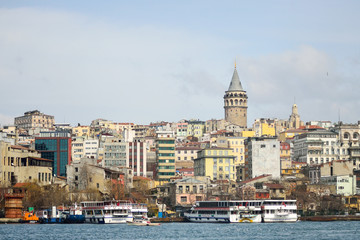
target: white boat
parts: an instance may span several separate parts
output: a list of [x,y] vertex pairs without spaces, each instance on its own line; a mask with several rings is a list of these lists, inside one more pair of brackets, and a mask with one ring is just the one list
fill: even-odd
[[261,222],[261,201],[257,200],[239,201],[204,201],[196,202],[195,206],[191,208],[190,212],[184,214],[189,221],[194,222],[232,223],[244,223]]
[[262,214],[263,222],[296,222],[298,218],[297,213],[297,209],[296,200],[263,200],[262,207]]
[[231,201],[202,201],[198,202],[191,208],[190,212],[185,213],[185,216],[189,221],[194,222],[235,223],[242,223],[279,222],[297,222],[297,211],[296,200],[233,200]]
[[134,215],[139,215],[147,217],[147,208],[146,204],[135,204],[128,201],[115,200],[111,201],[93,201],[81,202],[81,206],[85,214],[85,222],[88,223],[122,223],[133,222]]

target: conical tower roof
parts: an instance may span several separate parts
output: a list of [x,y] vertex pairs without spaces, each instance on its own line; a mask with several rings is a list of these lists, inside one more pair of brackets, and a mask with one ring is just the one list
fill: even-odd
[[235,67],[231,82],[229,87],[228,91],[243,91],[243,89],[237,72],[236,67]]

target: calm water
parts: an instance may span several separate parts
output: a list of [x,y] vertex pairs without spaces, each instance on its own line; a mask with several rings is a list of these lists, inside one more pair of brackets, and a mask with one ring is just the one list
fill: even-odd
[[299,222],[287,224],[283,223],[270,224],[227,224],[183,223],[166,223],[159,226],[146,227],[136,226],[129,226],[122,224],[117,225],[73,224],[69,225],[63,224],[52,225],[30,224],[0,224],[0,239],[35,239],[39,240],[54,239],[128,239],[209,239],[247,239],[251,240],[256,239],[277,239],[311,239],[315,240],[330,239],[353,240],[360,239],[360,222]]

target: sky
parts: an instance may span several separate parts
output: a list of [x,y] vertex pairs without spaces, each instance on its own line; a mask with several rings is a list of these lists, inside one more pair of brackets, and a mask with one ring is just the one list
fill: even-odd
[[89,125],[93,119],[102,118],[118,122],[132,122],[138,124],[147,124],[158,121],[176,122],[182,119],[197,119],[204,120],[224,118],[223,97],[229,86],[234,69],[235,60],[242,85],[248,96],[248,126],[257,118],[289,119],[293,103],[297,103],[300,116],[303,121],[328,120],[334,122],[356,123],[360,118],[360,29],[358,25],[360,21],[360,1],[306,1],[239,1],[202,1],[198,0],[188,1],[138,1],[100,1],[0,0],[0,125],[13,124],[14,117],[22,116],[24,112],[37,109],[46,114],[53,115],[57,123],[64,123]]

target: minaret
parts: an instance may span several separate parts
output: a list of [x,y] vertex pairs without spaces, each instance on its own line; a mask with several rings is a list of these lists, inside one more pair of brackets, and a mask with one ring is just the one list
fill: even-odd
[[225,120],[233,124],[239,125],[240,127],[247,128],[247,100],[248,98],[246,93],[243,89],[238,75],[236,67],[236,62],[231,82],[228,91],[225,92],[224,98]]

